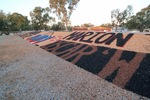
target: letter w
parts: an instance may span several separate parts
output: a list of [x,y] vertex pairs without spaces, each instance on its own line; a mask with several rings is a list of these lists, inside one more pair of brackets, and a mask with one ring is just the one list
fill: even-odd
[[132,60],[128,63],[124,60],[119,61],[119,59],[121,56],[123,51],[121,50],[117,50],[113,56],[110,60],[102,70],[102,71],[99,72],[98,76],[99,76],[105,79],[106,77],[111,75],[117,68],[118,70],[118,72],[115,78],[114,80],[113,78],[113,83],[117,85],[122,88],[123,88],[132,76],[139,66],[140,62],[142,61],[145,56],[145,54],[139,53],[136,54]]

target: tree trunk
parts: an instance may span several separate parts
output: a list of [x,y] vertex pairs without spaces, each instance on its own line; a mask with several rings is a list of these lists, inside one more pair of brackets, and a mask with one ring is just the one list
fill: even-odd
[[65,24],[65,30],[68,31],[68,25],[66,21]]
[[115,27],[115,32],[117,32],[118,28],[117,24]]
[[[118,28],[118,23],[120,22],[117,22],[115,28],[115,32],[117,32]],[[120,25],[120,24],[119,23],[119,25]]]

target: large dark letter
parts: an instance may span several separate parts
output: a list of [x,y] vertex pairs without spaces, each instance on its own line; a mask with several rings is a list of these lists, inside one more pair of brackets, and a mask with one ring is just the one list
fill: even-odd
[[123,34],[121,33],[119,33],[116,35],[105,43],[105,44],[110,45],[116,38],[117,40],[117,44],[115,45],[123,47],[126,43],[134,34],[130,34],[132,33],[128,34],[123,40]]
[[[115,33],[107,33],[99,37],[99,38],[96,39],[95,41],[95,43],[103,43],[107,41],[115,35]],[[109,36],[109,37],[107,37],[106,39],[102,40],[101,42],[100,40],[106,36]],[[110,36],[109,35],[110,35]]]
[[82,36],[84,32],[80,33],[81,32],[75,32],[63,38],[64,39],[69,40],[78,38]]
[[107,64],[102,70],[102,71],[99,72],[98,76],[99,76],[105,79],[106,77],[111,75],[114,71],[118,69],[118,73],[115,78],[114,80],[113,78],[113,83],[123,88],[131,77],[132,77],[133,73],[136,71],[139,66],[140,62],[142,61],[145,56],[145,54],[139,53],[136,54],[133,59],[131,59],[129,63],[125,60],[120,60],[120,59],[122,55],[123,51],[119,50],[116,51],[116,52]]

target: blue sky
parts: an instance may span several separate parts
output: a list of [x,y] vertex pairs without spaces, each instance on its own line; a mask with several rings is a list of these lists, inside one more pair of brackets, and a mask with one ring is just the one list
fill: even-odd
[[[134,14],[139,11],[143,8],[148,6],[150,4],[150,0],[80,0],[80,1],[78,4],[77,8],[73,13],[70,20],[71,20],[73,26],[74,25],[80,25],[86,23],[91,23],[95,25],[100,25],[103,23],[110,23],[110,13],[113,9],[117,9],[124,10],[127,6],[128,5],[132,5],[133,7]],[[2,10],[7,13],[10,12],[10,13],[17,12],[23,15],[28,16],[29,16],[29,12],[33,10],[36,6],[47,7],[49,6],[49,0],[0,0],[0,10]]]

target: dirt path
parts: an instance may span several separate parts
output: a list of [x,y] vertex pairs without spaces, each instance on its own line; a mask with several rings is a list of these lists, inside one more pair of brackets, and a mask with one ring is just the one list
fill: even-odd
[[91,73],[84,70],[48,52],[40,48],[29,43],[18,36],[9,36],[0,40],[0,100],[21,100],[48,100],[52,99],[57,100],[66,100],[64,99],[71,100],[79,100],[83,99],[96,100],[132,100],[138,100],[143,99],[148,100],[148,99],[133,93],[120,88]]

